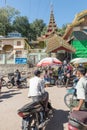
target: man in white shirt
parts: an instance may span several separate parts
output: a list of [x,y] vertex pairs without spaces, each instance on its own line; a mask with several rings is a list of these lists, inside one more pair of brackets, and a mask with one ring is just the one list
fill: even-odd
[[[34,102],[37,101],[46,100],[48,100],[48,94],[49,93],[45,92],[44,86],[45,88],[45,81],[40,77],[41,75],[41,71],[37,70],[35,70],[34,75],[35,75],[32,79],[31,77],[29,84],[30,82],[29,87],[29,95],[27,96],[31,97]],[[49,101],[47,101],[47,102],[48,102]]]
[[74,111],[79,111],[81,108],[83,104],[83,103],[87,104],[87,77],[85,76],[86,70],[85,68],[80,66],[80,67],[77,68],[77,76],[79,79],[79,80],[76,86],[77,98],[78,100],[79,98],[79,101],[78,106],[75,107],[71,110]]

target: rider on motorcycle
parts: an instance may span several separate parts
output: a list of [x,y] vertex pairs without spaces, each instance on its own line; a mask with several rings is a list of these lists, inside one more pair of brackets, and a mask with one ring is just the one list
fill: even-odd
[[[37,70],[34,73],[34,77],[31,78],[29,84],[30,84],[29,87],[29,92],[28,97],[31,97],[33,101],[32,103],[27,104],[20,109],[18,111],[18,115],[22,117],[22,130],[42,130],[52,116],[52,111],[53,113],[51,105],[48,101],[48,95],[47,91],[46,93],[44,89],[45,83],[43,79],[43,75],[41,75],[41,71]],[[47,109],[48,107],[48,111]]]
[[19,70],[18,69],[15,71],[15,75],[17,86],[18,87],[20,87],[20,83],[21,75]]
[[45,110],[47,110],[48,98],[48,94],[49,93],[45,92],[44,86],[45,88],[45,83],[43,79],[41,77],[41,71],[39,70],[35,70],[34,75],[35,76],[31,78],[29,82],[30,83],[29,86],[29,92],[28,96],[32,98],[33,102],[44,101],[45,105]]

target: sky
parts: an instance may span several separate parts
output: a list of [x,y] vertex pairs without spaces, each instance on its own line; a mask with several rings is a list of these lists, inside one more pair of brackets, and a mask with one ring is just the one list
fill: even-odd
[[[0,0],[0,8],[3,7],[9,6],[13,7],[19,11],[20,11],[22,17],[23,16],[27,16],[29,20],[30,24],[31,23],[36,19],[43,19],[46,24],[48,25],[50,17],[51,4],[52,6],[53,4],[54,15],[56,23],[59,28],[61,28],[63,25],[68,24],[72,22],[76,14],[82,11],[87,9],[87,0],[6,0]],[[6,5],[5,2],[5,1],[6,1]]]

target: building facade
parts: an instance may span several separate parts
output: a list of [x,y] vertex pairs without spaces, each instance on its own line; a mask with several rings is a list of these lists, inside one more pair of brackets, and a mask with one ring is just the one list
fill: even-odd
[[22,58],[27,58],[28,50],[29,52],[30,47],[28,43],[28,39],[26,38],[24,38],[20,36],[20,37],[16,35],[17,36],[14,36],[10,34],[9,35],[8,37],[0,37],[0,64],[16,64],[16,62],[19,58],[19,61],[21,59],[22,61]]

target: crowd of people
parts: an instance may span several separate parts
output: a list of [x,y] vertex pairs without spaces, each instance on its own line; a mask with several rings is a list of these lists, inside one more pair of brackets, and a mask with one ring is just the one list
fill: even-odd
[[40,70],[44,72],[44,78],[45,82],[55,85],[56,84],[56,80],[57,82],[60,78],[61,81],[63,76],[63,81],[65,86],[69,85],[67,83],[70,81],[68,80],[71,76],[73,71],[73,67],[68,63],[67,63],[65,60],[63,64],[58,66],[57,68],[57,66],[55,67],[49,66],[45,67],[42,69]]
[[[76,110],[80,110],[84,102],[85,104],[86,109],[87,107],[87,73],[86,68],[82,65],[81,64],[77,67],[76,68],[71,66],[70,64],[64,64],[60,66],[57,70],[57,74],[56,76],[59,78],[63,72],[64,76],[66,77],[64,79],[66,84],[67,78],[68,78],[72,75],[75,76],[76,80],[77,78],[78,80],[76,87],[76,90],[77,98],[79,101],[78,105],[72,109],[72,111]],[[48,67],[50,68],[46,68],[42,71],[43,70],[39,71],[41,70],[36,70],[34,74],[36,75],[32,78],[30,80],[29,95],[27,96],[31,96],[34,102],[35,101],[37,100],[38,101],[42,99],[43,99],[43,95],[44,95],[44,97],[46,92],[44,88],[46,87],[46,83],[50,82],[51,78],[55,77],[55,71],[54,68]],[[45,95],[47,96],[46,101],[48,98],[48,94]],[[43,72],[45,73],[41,73],[41,71]]]
[[[73,67],[68,63],[65,60],[62,65],[60,65],[55,71],[55,68],[51,67],[46,67],[43,69],[37,69],[34,73],[34,78],[33,76],[30,80],[29,78],[29,92],[28,96],[32,98],[33,101],[38,101],[42,99],[43,98],[47,102],[49,95],[45,90],[45,87],[48,87],[51,82],[52,79],[54,79],[54,83],[57,81],[55,80],[60,78],[62,74],[64,75],[64,79],[65,85],[66,87],[67,79],[68,79],[72,76],[75,75],[78,80],[78,82],[76,86],[77,96],[78,100],[79,98],[79,102],[78,106],[75,107],[71,110],[80,110],[83,103],[85,102],[85,106],[87,107],[87,72],[84,66],[80,64],[77,68]],[[18,86],[20,85],[20,81],[19,80],[21,77],[19,70],[16,70],[15,72],[17,79],[16,81]],[[1,91],[1,86],[2,86],[0,81],[0,93]]]

